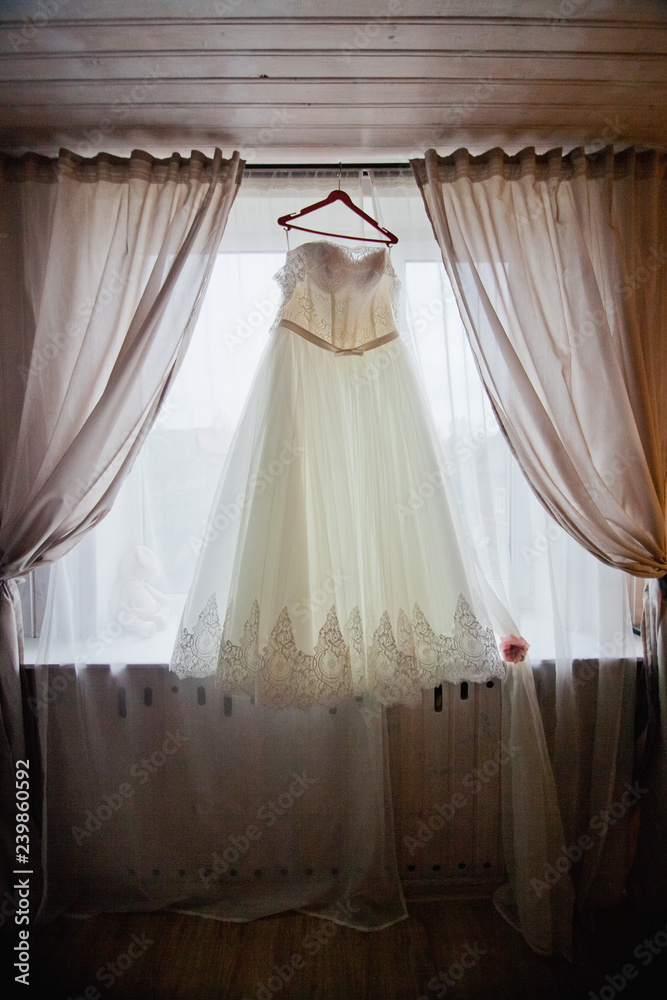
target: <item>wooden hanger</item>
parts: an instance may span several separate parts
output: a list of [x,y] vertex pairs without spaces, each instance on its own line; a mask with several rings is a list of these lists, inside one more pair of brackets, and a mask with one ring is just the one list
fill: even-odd
[[[278,218],[277,223],[287,231],[293,229],[320,235],[331,236],[364,242],[381,243],[393,247],[398,241],[398,237],[383,227],[374,219],[354,204],[347,193],[340,190],[340,176],[342,164],[339,168],[338,189],[332,190],[326,198],[303,208],[298,211]],[[365,221],[377,231],[383,234],[384,238],[370,238],[363,236],[350,236],[307,228],[299,225],[294,225],[293,220],[309,214],[314,211],[339,201],[342,203]]]

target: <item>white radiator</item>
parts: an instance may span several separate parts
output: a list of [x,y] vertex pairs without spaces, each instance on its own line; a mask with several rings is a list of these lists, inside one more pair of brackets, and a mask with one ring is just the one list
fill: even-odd
[[484,684],[443,685],[442,691],[424,693],[421,709],[393,708],[388,712],[396,841],[399,869],[408,896],[485,892],[499,884],[504,874],[500,821],[500,772],[507,750],[501,746],[500,731],[501,686],[497,680]]
[[[500,828],[500,772],[507,750],[500,744],[500,685],[498,681],[482,684],[447,685],[424,693],[420,709],[394,707],[387,712],[396,844],[399,870],[408,898],[491,892],[504,875]],[[49,767],[68,767],[68,746],[86,744],[85,730],[93,722],[96,746],[113,748],[113,788],[127,777],[139,752],[129,735],[128,717],[140,715],[140,726],[132,725],[132,732],[140,731],[144,745],[159,747],[184,716],[198,730],[197,741],[202,747],[215,740],[221,712],[211,712],[212,701],[221,697],[213,689],[213,679],[179,681],[165,668],[140,666],[129,668],[122,683],[104,666],[88,667],[85,689],[78,693],[74,668],[50,669],[48,692],[43,689],[38,695],[49,698],[49,713],[58,713],[57,740],[51,743]],[[107,790],[80,784],[73,774],[63,785],[69,795],[81,794],[81,803],[57,803],[66,813],[82,813]],[[82,856],[64,830],[63,850],[72,853],[72,877],[80,868]],[[177,754],[166,765],[174,782],[187,782],[187,771],[181,772]],[[235,698],[224,698],[223,717],[233,718]],[[59,857],[59,862],[69,869],[68,858]],[[88,726],[83,725],[82,712],[88,715]]]

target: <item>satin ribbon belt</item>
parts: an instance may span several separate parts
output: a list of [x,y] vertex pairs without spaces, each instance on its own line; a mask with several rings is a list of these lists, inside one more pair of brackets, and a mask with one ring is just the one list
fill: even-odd
[[366,352],[400,337],[400,333],[396,330],[351,349],[344,349],[338,348],[297,324],[286,319],[281,319],[279,325],[292,331],[315,345],[340,356],[362,355]]

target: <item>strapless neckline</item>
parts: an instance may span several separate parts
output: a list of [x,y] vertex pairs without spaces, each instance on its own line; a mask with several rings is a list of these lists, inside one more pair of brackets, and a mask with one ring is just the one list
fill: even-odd
[[371,245],[365,245],[358,247],[349,247],[335,241],[323,240],[314,240],[303,243],[296,247],[292,248],[287,251],[287,257],[306,251],[307,248],[327,248],[339,253],[343,258],[347,258],[349,262],[356,263],[361,259],[375,255],[381,255],[384,259],[388,254],[389,247],[385,246]]

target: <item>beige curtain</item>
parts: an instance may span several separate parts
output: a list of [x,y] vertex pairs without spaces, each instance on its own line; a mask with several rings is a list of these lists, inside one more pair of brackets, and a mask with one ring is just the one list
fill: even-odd
[[[511,158],[498,149],[473,159],[465,149],[443,159],[433,149],[413,165],[487,392],[512,450],[538,498],[560,525],[603,562],[650,580],[646,600],[659,610],[650,617],[648,688],[664,691],[665,658],[657,635],[664,629],[657,579],[667,573],[666,526],[667,428],[666,281],[667,243],[667,155],[653,151],[615,153],[609,148],[591,157],[578,150],[563,158],[559,149],[538,157],[530,148]],[[596,747],[598,765],[590,805],[591,816],[614,803],[627,762],[630,662],[612,653],[600,662],[608,676],[600,706]],[[640,798],[645,830],[664,836],[664,810],[657,791],[665,777],[665,721],[667,705],[663,705],[662,730],[649,791]],[[583,861],[580,905],[592,904],[605,835]],[[555,770],[566,772],[569,737],[566,705],[571,693],[566,683],[560,689],[561,720],[554,757]],[[506,825],[516,830],[524,805],[518,802]],[[524,934],[536,915],[528,909],[520,918]],[[530,862],[527,856],[516,861],[521,870]],[[657,873],[664,890],[666,869]]]
[[56,160],[28,154],[18,159],[0,155],[0,364],[3,374],[0,416],[0,756],[3,784],[11,781],[12,761],[25,755],[18,670],[22,657],[22,626],[15,577],[63,555],[108,512],[175,375],[185,352],[244,166],[237,152],[227,161],[217,149],[212,160],[195,151],[188,160],[176,154],[162,161],[136,150],[128,160],[103,153],[90,160],[64,150]]

